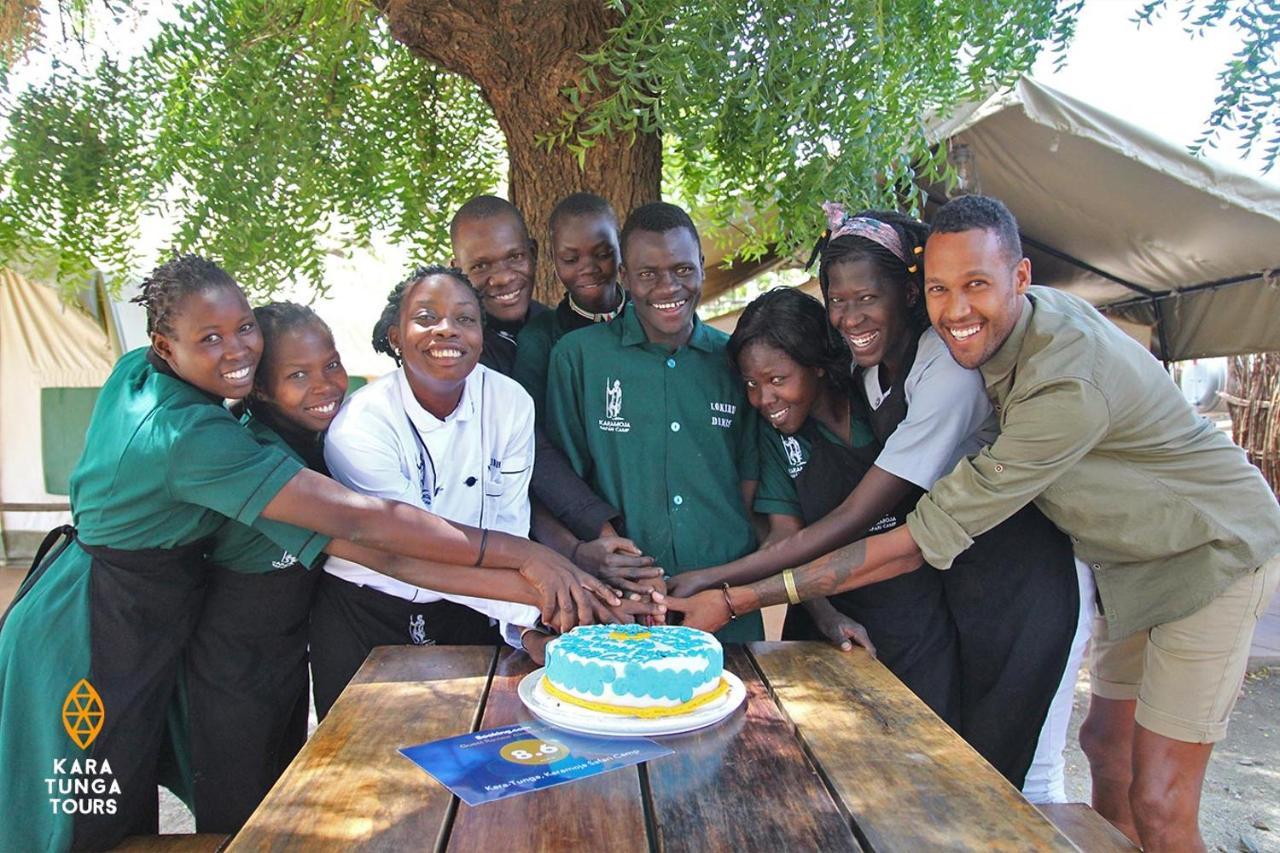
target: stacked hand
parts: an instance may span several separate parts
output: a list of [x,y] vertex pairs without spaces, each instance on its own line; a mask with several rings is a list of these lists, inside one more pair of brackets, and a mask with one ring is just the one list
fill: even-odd
[[551,549],[540,547],[519,567],[520,575],[537,591],[542,619],[545,624],[563,633],[580,624],[627,622],[635,621],[637,617],[661,617],[665,612],[660,593],[655,600],[651,591],[647,596],[624,599],[620,591],[574,565]]
[[623,537],[606,535],[591,541],[581,543],[574,552],[574,562],[581,568],[622,591],[642,594],[666,590],[662,585],[663,570],[655,566],[653,558],[642,553],[632,540]]

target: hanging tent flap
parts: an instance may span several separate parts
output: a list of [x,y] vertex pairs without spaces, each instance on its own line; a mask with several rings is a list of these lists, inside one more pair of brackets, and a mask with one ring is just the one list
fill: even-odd
[[[55,504],[67,502],[65,480],[83,444],[83,428],[88,418],[86,409],[109,374],[113,364],[111,344],[99,324],[79,310],[61,303],[54,289],[34,283],[13,272],[0,269],[0,413],[0,504]],[[5,512],[0,518],[6,555],[13,557],[26,553],[46,530],[68,520],[67,512]]]

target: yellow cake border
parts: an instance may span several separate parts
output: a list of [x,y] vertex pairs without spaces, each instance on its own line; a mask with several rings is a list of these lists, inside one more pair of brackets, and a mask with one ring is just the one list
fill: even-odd
[[729,681],[722,676],[718,685],[712,690],[687,702],[675,706],[647,708],[639,708],[613,705],[608,703],[591,701],[578,698],[552,685],[544,674],[541,680],[541,685],[546,692],[553,697],[576,706],[603,713],[644,718],[660,718],[684,714],[725,695],[730,689]]

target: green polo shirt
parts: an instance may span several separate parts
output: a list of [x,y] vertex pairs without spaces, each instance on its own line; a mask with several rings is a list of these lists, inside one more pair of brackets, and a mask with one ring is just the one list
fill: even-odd
[[929,564],[945,569],[974,539],[1032,501],[1073,540],[1077,556],[1092,567],[1111,636],[1117,638],[1186,616],[1207,604],[1228,586],[1280,551],[1280,506],[1259,472],[1222,431],[1193,411],[1157,360],[1081,299],[1057,290],[1032,286],[1012,334],[981,370],[1001,424],[996,442],[935,483],[906,521]]
[[[758,480],[759,464],[754,410],[747,403],[742,383],[731,371],[725,352],[727,335],[696,320],[690,342],[674,352],[649,342],[633,310],[612,322],[583,329],[561,339],[552,352],[548,379],[546,420],[548,434],[564,451],[578,474],[624,515],[627,535],[670,574],[721,564],[753,551],[757,542],[741,496],[741,482]],[[758,612],[727,625],[716,635],[729,642],[757,640],[764,636]]]
[[[304,553],[313,559],[303,561],[306,566],[313,567],[324,559],[319,551],[328,544],[331,538],[285,523],[259,518],[252,527],[229,520],[219,529],[208,557],[211,563],[240,573],[259,574],[288,568],[299,562],[299,555]],[[260,420],[246,414],[241,421],[251,436],[262,446],[277,448],[293,459],[302,462],[302,458],[281,436]]]

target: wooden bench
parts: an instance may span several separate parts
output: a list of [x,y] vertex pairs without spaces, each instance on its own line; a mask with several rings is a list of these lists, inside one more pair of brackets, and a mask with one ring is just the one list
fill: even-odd
[[1110,851],[1135,851],[1140,850],[1126,836],[1084,802],[1083,803],[1045,804],[1036,806],[1056,827],[1083,851],[1106,853]]

